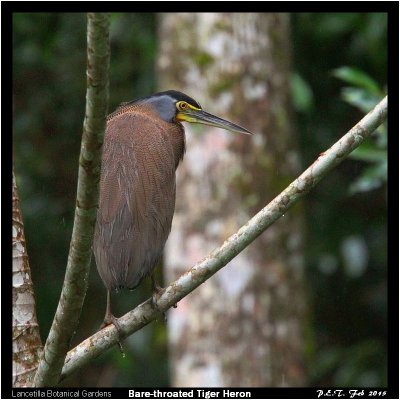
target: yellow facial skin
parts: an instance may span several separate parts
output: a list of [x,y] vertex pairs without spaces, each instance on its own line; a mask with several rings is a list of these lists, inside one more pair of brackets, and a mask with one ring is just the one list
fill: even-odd
[[239,126],[228,121],[206,112],[201,109],[194,106],[184,101],[180,101],[176,103],[177,112],[176,116],[176,120],[181,122],[198,123],[212,126],[228,130],[228,131],[247,134],[253,134],[246,129]]
[[176,116],[177,121],[194,123],[198,122],[195,117],[190,115],[189,113],[191,109],[195,112],[203,111],[199,108],[197,108],[184,101],[180,101],[176,103],[176,107],[178,111],[178,112]]

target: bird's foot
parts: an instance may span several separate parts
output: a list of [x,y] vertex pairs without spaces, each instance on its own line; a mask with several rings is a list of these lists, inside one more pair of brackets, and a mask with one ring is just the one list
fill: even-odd
[[[160,286],[157,282],[153,280],[153,291],[151,300],[152,300],[152,307],[158,310],[159,308],[157,304],[157,303],[159,299],[163,293],[165,289]],[[162,312],[164,322],[166,323],[167,321],[166,313],[164,312]]]
[[103,322],[100,327],[99,330],[101,330],[107,326],[113,324],[117,331],[118,336],[118,340],[117,344],[121,353],[124,358],[125,354],[120,339],[122,333],[122,329],[120,324],[119,324],[118,320],[113,314],[109,313],[110,314],[106,314],[106,315]]
[[100,327],[99,330],[100,330],[109,325],[112,324],[114,325],[118,332],[119,335],[122,331],[121,327],[118,321],[118,317],[117,319],[113,314],[109,313],[104,318],[103,322]]
[[153,287],[152,298],[152,303],[155,308],[157,308],[157,303],[159,299],[164,291],[164,288],[163,288],[157,284],[156,283]]
[[154,275],[151,275],[152,285],[152,303],[153,307],[158,309],[157,303],[158,301],[165,289],[160,286],[156,280]]

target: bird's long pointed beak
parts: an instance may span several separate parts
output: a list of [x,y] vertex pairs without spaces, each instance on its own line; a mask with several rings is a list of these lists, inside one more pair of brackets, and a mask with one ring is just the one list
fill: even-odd
[[184,112],[178,112],[177,119],[180,121],[203,124],[225,129],[232,132],[241,133],[251,135],[253,133],[244,128],[231,122],[218,117],[202,110],[197,110],[191,109]]

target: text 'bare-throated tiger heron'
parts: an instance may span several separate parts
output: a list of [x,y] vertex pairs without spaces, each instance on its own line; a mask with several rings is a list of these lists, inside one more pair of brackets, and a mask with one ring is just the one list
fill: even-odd
[[[111,290],[123,288],[133,289],[139,285],[144,278],[152,273],[161,255],[170,230],[175,207],[176,181],[175,172],[185,153],[185,134],[182,122],[199,123],[213,126],[240,133],[251,134],[248,130],[203,111],[199,103],[181,92],[169,90],[123,104],[108,116],[103,148],[99,204],[93,247],[96,262],[99,273],[107,289],[107,306],[104,325],[115,323],[115,318],[111,312],[110,295]],[[153,278],[153,290],[159,289]]]

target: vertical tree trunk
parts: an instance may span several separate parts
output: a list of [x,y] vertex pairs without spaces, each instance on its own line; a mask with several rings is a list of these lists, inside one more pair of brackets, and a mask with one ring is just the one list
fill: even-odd
[[[160,16],[160,46],[159,67],[161,89],[178,89],[198,100],[205,110],[244,126],[255,133],[252,137],[229,133],[213,128],[186,126],[187,152],[182,165],[178,169],[176,210],[171,233],[165,252],[166,280],[171,281],[212,250],[286,186],[300,169],[291,120],[289,94],[290,51],[289,40],[289,16],[281,14],[208,14],[169,14]],[[298,206],[262,235],[256,242],[192,294],[181,301],[168,317],[171,368],[174,386],[293,386],[305,384],[301,353],[304,347],[302,327],[305,310],[303,287],[303,271],[301,210]]]
[[14,173],[13,171],[12,205],[13,219],[13,230],[12,234],[13,244],[13,324],[13,387],[29,387],[33,386],[33,381],[42,350],[42,346],[39,329],[37,321],[33,286],[27,252],[24,231],[23,221],[19,203],[19,198]]

